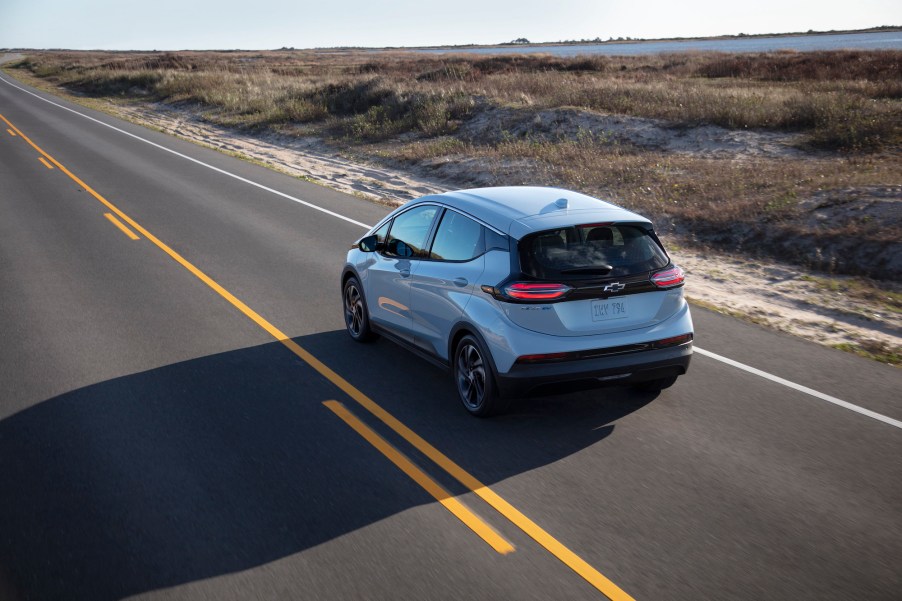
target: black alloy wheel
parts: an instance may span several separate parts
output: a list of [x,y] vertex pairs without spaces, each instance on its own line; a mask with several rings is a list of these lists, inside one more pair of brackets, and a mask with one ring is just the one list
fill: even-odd
[[505,399],[499,395],[495,385],[491,366],[488,362],[487,355],[479,341],[471,335],[466,335],[459,341],[454,355],[453,368],[453,373],[460,400],[466,409],[475,416],[486,417],[500,413],[506,408],[507,403]]
[[351,277],[346,282],[343,289],[343,297],[344,315],[347,333],[357,342],[369,342],[377,337],[371,328],[366,304],[359,281],[355,277]]

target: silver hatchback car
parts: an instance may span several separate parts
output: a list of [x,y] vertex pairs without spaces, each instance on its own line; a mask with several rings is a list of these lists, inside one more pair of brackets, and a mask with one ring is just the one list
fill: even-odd
[[502,187],[458,191],[416,199],[394,210],[351,248],[340,278],[346,327],[352,339],[365,343],[381,334],[451,371],[463,407],[476,416],[488,416],[504,410],[510,398],[535,393],[551,393],[625,383],[652,391],[668,387],[687,371],[692,352],[693,324],[683,293],[684,272],[672,263],[648,219],[609,203],[568,190],[533,187]]

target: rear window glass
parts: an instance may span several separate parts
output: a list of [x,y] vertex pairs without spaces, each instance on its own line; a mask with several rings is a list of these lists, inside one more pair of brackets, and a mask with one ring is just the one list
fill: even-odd
[[545,231],[528,236],[520,242],[519,251],[522,271],[527,274],[537,278],[618,276],[631,275],[665,267],[669,262],[665,253],[644,229],[634,225],[622,224],[606,225],[590,224]]

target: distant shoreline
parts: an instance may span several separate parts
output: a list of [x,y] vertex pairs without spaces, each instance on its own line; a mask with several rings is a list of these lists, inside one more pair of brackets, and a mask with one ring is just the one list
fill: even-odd
[[303,48],[285,47],[274,49],[213,49],[140,49],[118,50],[95,49],[39,48],[0,48],[0,52],[27,52],[32,51],[65,52],[118,52],[122,53],[171,52],[193,51],[198,52],[245,52],[278,51],[413,51],[495,49],[504,50],[514,48],[535,47],[601,46],[669,42],[694,42],[767,38],[799,37],[898,32],[902,32],[902,25],[896,25],[854,30],[842,30],[749,34],[727,34],[718,36],[694,37],[609,39],[605,40],[568,40],[553,42],[545,42],[482,44],[441,45],[425,46],[392,46],[380,47],[346,46]]
[[637,38],[610,39],[601,41],[591,40],[569,40],[553,42],[506,43],[492,44],[470,44],[435,46],[367,48],[359,47],[325,48],[317,48],[321,50],[426,50],[493,48],[505,49],[521,47],[556,47],[579,46],[597,46],[645,43],[670,42],[684,42],[734,40],[761,38],[772,38],[862,34],[873,33],[902,32],[902,26],[882,26],[865,29],[774,33],[750,34],[727,34],[716,36],[699,37]]

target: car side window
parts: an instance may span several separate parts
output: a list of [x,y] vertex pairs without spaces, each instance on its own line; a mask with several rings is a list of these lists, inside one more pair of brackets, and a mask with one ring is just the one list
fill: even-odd
[[483,226],[469,218],[452,210],[447,210],[443,216],[437,230],[430,254],[430,259],[449,261],[468,261],[482,254],[485,248],[485,238]]
[[385,255],[409,258],[423,257],[424,253],[423,249],[433,221],[438,210],[437,206],[427,205],[414,208],[395,217],[392,223],[385,246]]

